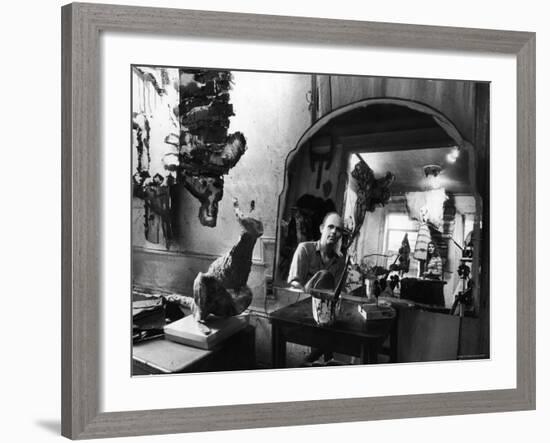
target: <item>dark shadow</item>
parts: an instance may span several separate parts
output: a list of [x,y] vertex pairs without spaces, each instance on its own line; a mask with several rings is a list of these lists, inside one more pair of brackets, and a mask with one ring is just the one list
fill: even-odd
[[50,432],[57,435],[61,435],[61,424],[59,420],[40,420],[36,422],[37,425]]

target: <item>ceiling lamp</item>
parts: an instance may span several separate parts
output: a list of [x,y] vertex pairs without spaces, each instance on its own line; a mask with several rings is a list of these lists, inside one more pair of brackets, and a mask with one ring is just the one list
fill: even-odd
[[447,162],[451,163],[455,163],[458,157],[460,152],[458,148],[459,147],[454,147],[451,152],[447,154],[446,158]]

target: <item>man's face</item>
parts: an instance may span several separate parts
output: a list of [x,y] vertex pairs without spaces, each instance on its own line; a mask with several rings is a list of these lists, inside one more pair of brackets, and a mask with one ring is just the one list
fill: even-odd
[[321,244],[334,245],[339,241],[342,236],[342,232],[343,226],[341,218],[336,214],[332,214],[328,216],[324,223],[321,227]]

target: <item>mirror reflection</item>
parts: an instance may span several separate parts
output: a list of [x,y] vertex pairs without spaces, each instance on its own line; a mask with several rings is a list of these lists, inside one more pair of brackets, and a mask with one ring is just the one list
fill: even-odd
[[454,133],[451,124],[425,111],[394,103],[378,103],[371,106],[359,107],[337,117],[324,126],[317,128],[287,159],[288,182],[280,200],[278,248],[275,286],[281,289],[297,286],[294,281],[293,262],[297,260],[297,246],[304,242],[320,242],[323,221],[327,214],[336,213],[342,218],[342,237],[338,253],[347,258],[348,264],[342,290],[345,297],[362,297],[367,300],[385,298],[405,300],[436,312],[463,315],[466,311],[475,316],[475,300],[479,298],[479,287],[473,284],[479,273],[482,218],[481,201],[476,183],[476,159],[471,146]]
[[[452,309],[457,292],[467,289],[469,283],[458,274],[459,267],[472,262],[472,238],[476,209],[476,204],[468,173],[468,153],[452,147],[382,152],[357,152],[349,156],[347,172],[349,179],[345,194],[344,217],[346,228],[354,237],[347,251],[348,255],[353,257],[354,269],[349,279],[348,290],[362,296],[381,295],[400,297],[418,302]],[[382,176],[390,171],[393,177],[387,199],[376,206],[358,203],[365,185],[353,177],[358,170],[364,170],[374,176]]]

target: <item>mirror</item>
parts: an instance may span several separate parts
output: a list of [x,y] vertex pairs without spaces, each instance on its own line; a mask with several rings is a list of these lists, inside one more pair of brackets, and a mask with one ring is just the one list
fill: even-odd
[[293,253],[299,242],[319,240],[319,226],[325,214],[334,210],[343,216],[345,228],[343,252],[350,256],[352,265],[347,280],[346,291],[368,297],[375,279],[379,284],[376,296],[388,287],[384,295],[404,298],[448,312],[453,310],[458,291],[469,292],[469,297],[476,297],[479,288],[471,284],[480,274],[471,270],[480,269],[482,214],[482,201],[476,185],[476,153],[472,145],[462,139],[450,122],[410,106],[401,106],[392,102],[360,107],[338,116],[308,135],[288,157],[286,165],[286,183],[279,202],[278,229],[274,287],[284,287]]
[[[357,236],[347,251],[363,276],[400,279],[394,288],[387,291],[387,295],[405,298],[423,304],[452,308],[457,291],[466,289],[468,282],[459,275],[458,271],[461,265],[471,266],[473,257],[466,252],[472,250],[471,238],[476,217],[476,204],[475,191],[469,178],[468,151],[450,147],[378,152],[356,152],[349,156],[347,172],[350,177],[346,190],[343,213],[346,226],[350,231],[358,230]],[[356,226],[357,182],[350,176],[359,163],[369,166],[376,178],[390,171],[395,177],[390,187],[391,195],[386,204],[377,206],[366,211],[360,227]]]

